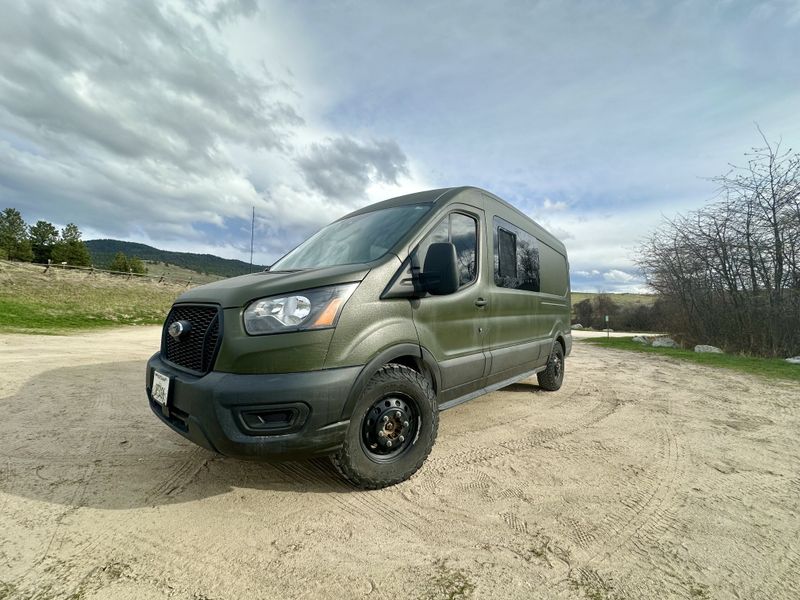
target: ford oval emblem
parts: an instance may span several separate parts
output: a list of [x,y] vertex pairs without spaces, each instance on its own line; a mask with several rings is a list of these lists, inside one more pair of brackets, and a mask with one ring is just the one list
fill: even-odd
[[177,321],[172,323],[167,330],[169,334],[173,339],[178,340],[182,337],[188,334],[191,329],[191,324],[187,321],[183,320],[181,321]]

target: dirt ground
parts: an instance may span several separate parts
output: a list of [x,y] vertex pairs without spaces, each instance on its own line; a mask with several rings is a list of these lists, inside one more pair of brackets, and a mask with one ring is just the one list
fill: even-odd
[[151,415],[143,393],[144,361],[158,345],[159,329],[147,326],[66,337],[0,335],[0,598],[146,599],[353,598],[397,599],[524,598],[799,598],[800,589],[800,393],[794,386],[644,355],[607,350],[576,343],[562,391],[544,393],[531,381],[514,385],[443,413],[437,445],[423,469],[406,483],[382,491],[358,492],[339,481],[325,461],[268,465],[219,458],[181,439]]

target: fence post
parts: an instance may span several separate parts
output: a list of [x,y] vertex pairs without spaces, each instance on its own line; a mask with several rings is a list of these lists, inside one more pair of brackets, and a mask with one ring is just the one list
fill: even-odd
[[47,264],[43,273],[47,273],[49,270],[51,266],[52,262],[52,260],[48,258],[47,263]]

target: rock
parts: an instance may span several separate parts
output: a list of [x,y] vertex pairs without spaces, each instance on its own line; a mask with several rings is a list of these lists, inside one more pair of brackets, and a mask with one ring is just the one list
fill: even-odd
[[571,329],[575,330],[579,330],[583,329],[583,325],[579,323],[578,323],[571,326]]
[[674,348],[678,348],[679,346],[675,341],[668,337],[660,337],[655,339],[652,343],[652,347]]
[[699,353],[724,353],[720,348],[709,345],[696,345],[694,348],[694,352]]
[[785,360],[790,363],[792,364],[796,364],[800,365],[800,356],[796,356],[794,357],[786,358]]
[[646,345],[650,344],[649,340],[646,337],[642,336],[636,336],[632,338],[632,341],[638,343]]
[[614,330],[610,328],[605,328],[601,331],[608,332],[614,332]]

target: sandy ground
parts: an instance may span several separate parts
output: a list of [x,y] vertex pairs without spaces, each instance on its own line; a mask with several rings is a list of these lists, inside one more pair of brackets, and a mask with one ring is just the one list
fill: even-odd
[[3,335],[0,344],[0,598],[147,599],[325,598],[428,599],[491,598],[800,598],[800,394],[794,386],[657,358],[576,344],[563,389],[556,393],[541,392],[532,381],[515,385],[443,413],[438,441],[426,466],[408,482],[384,491],[357,492],[339,481],[324,461],[270,465],[221,459],[184,441],[151,416],[143,394],[144,361],[158,345],[159,328],[133,328],[65,337]]

